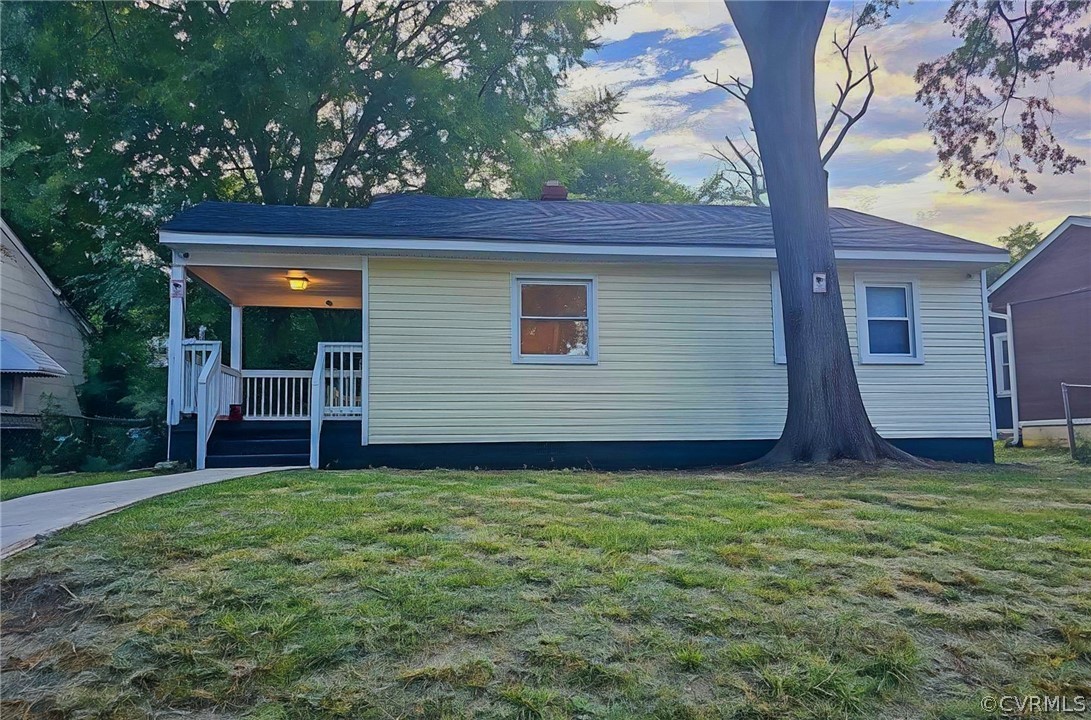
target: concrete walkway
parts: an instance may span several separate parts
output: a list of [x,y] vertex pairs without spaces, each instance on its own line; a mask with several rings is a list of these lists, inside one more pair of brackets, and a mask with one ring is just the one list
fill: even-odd
[[34,545],[39,538],[77,524],[81,524],[106,514],[114,512],[149,498],[197,486],[291,468],[262,468],[214,469],[118,481],[109,483],[62,489],[25,496],[0,502],[0,558],[6,557]]

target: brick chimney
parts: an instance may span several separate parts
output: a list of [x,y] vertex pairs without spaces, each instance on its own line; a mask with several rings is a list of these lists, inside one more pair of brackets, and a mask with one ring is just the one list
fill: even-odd
[[563,201],[567,200],[568,194],[567,188],[559,181],[555,180],[549,180],[544,183],[542,187],[540,200],[545,201]]

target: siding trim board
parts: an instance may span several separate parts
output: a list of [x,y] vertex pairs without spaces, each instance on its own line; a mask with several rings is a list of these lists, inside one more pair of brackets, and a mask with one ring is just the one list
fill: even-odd
[[[1053,419],[1026,421],[1021,423],[1021,427],[1040,427],[1067,426],[1067,421],[1064,417],[1057,419]],[[1078,425],[1086,425],[1091,424],[1091,418],[1073,417],[1073,424]]]
[[778,270],[772,270],[770,278],[772,305],[773,351],[773,360],[776,365],[787,365],[786,353],[783,303]]

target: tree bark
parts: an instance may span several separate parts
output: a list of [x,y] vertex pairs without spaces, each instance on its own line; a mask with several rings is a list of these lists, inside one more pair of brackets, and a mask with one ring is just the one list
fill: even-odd
[[[726,0],[729,12],[746,49],[753,73],[753,86],[747,97],[765,173],[781,287],[788,383],[788,406],[786,422],[778,443],[759,463],[824,462],[840,459],[872,461],[882,459],[915,460],[880,437],[869,422],[853,366],[829,226],[827,176],[821,161],[815,102],[815,51],[828,6],[825,2],[753,2]],[[812,277],[817,271],[826,273],[826,293],[812,292]]]

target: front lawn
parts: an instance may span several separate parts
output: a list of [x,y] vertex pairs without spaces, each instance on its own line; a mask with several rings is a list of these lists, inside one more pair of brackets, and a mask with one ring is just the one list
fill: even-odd
[[0,501],[53,490],[99,484],[146,477],[154,474],[153,470],[137,470],[133,471],[78,472],[20,478],[3,477],[0,481]]
[[3,582],[3,716],[135,718],[153,715],[210,718],[981,718],[980,699],[989,694],[1091,694],[1091,494],[1087,470],[1053,454],[1031,465],[910,471],[841,469],[815,474],[511,472],[288,472],[204,486],[146,503],[64,533],[5,563]]

